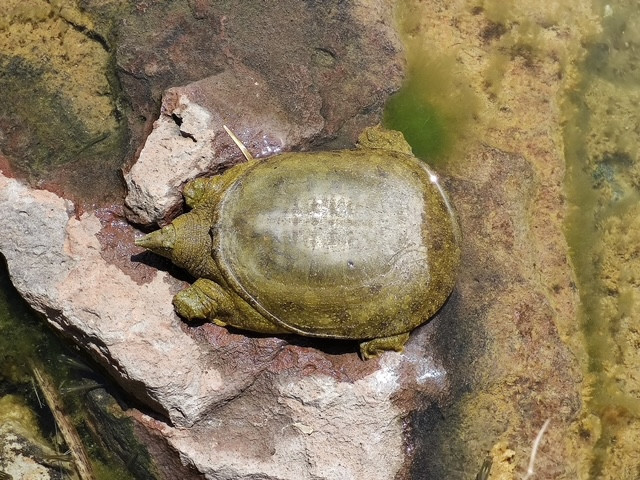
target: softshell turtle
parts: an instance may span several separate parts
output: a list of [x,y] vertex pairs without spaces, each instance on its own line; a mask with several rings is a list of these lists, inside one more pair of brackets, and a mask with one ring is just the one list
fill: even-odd
[[183,193],[190,211],[178,217],[170,224],[137,240],[136,244],[168,258],[198,279],[188,288],[178,293],[173,300],[177,313],[186,320],[207,319],[219,325],[269,334],[292,333],[314,337],[363,340],[359,347],[365,359],[387,350],[402,351],[411,330],[433,317],[451,293],[460,256],[460,234],[451,206],[434,173],[412,154],[401,133],[373,127],[364,131],[355,150],[286,153],[255,161],[238,142],[248,160],[213,178],[198,178],[186,184]]

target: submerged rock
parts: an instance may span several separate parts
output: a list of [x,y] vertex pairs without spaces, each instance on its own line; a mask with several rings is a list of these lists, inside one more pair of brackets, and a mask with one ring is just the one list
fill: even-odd
[[0,400],[0,474],[10,475],[7,477],[0,475],[0,478],[15,479],[30,479],[53,480],[61,478],[69,472],[69,465],[55,460],[55,458],[64,456],[57,453],[53,448],[42,436],[37,426],[36,413],[31,410],[16,397],[12,395],[4,395]]

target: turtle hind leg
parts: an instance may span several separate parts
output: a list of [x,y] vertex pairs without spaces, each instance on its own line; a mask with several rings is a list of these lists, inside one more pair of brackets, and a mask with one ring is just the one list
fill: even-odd
[[402,352],[405,344],[409,338],[409,333],[403,333],[401,334],[387,337],[377,338],[360,343],[360,352],[363,359],[369,359],[387,351],[394,350],[392,351]]
[[210,320],[219,324],[227,323],[224,320],[232,315],[233,309],[233,302],[220,286],[211,280],[200,278],[189,287],[175,295],[173,302],[176,311],[179,315],[187,320]]

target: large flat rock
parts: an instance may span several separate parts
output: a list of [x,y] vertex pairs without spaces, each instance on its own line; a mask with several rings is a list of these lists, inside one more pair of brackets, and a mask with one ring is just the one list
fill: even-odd
[[239,335],[209,324],[187,329],[172,311],[171,298],[184,282],[140,262],[146,258],[133,244],[134,230],[112,212],[104,210],[77,215],[72,204],[52,193],[30,189],[15,180],[0,175],[0,227],[5,233],[0,240],[0,251],[6,258],[13,283],[22,295],[56,327],[96,359],[124,389],[164,417],[167,423],[146,418],[149,428],[160,429],[167,442],[184,460],[212,478],[252,478],[255,474],[267,478],[393,478],[406,462],[403,436],[404,420],[420,392],[436,398],[446,395],[447,379],[440,360],[430,352],[428,329],[414,337],[405,354],[390,353],[374,361],[364,362],[356,355],[357,345],[294,345],[283,339]]

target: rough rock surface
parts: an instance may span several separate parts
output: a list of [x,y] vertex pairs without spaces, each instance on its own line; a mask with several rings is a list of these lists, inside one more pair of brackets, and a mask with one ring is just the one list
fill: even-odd
[[[164,92],[160,117],[156,122],[135,165],[124,175],[128,187],[127,216],[133,222],[146,225],[164,223],[181,207],[179,188],[194,176],[212,172],[241,159],[222,127],[226,122],[256,157],[294,148],[307,149],[313,144],[326,143],[341,146],[352,144],[364,127],[377,122],[384,100],[400,86],[404,64],[398,37],[392,26],[392,6],[387,0],[346,2],[309,2],[287,1],[258,8],[247,2],[229,2],[225,4],[205,0],[197,2],[178,1],[167,5],[157,4],[135,14],[120,26],[117,59],[123,84],[136,112],[149,120],[155,118],[157,97],[167,88],[182,85]],[[156,51],[168,51],[168,56],[158,56]]]
[[144,417],[150,428],[160,429],[168,444],[199,471],[215,478],[251,478],[252,474],[270,478],[392,478],[405,466],[403,421],[420,391],[434,398],[446,397],[447,377],[428,347],[429,328],[415,337],[404,355],[391,353],[376,361],[362,362],[356,354],[356,345],[316,345],[328,352],[307,346],[290,344],[285,339],[253,337],[232,333],[210,324],[188,330],[172,311],[171,299],[180,284],[168,274],[131,259],[146,260],[133,243],[134,230],[111,212],[99,211],[76,216],[72,204],[50,192],[30,190],[15,180],[0,176],[0,227],[5,233],[0,242],[14,284],[21,294],[55,326],[94,356],[127,391],[170,420],[167,424]]

